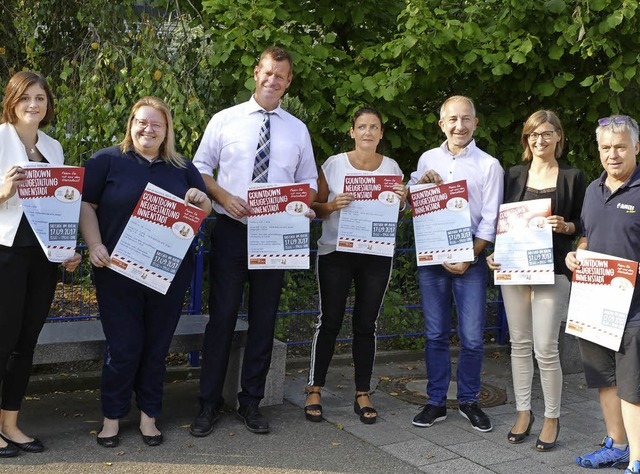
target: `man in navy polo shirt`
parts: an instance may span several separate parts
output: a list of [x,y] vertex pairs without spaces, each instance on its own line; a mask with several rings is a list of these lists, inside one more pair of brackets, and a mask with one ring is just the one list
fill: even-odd
[[[635,159],[640,151],[638,123],[630,117],[618,115],[600,119],[596,131],[600,159],[605,172],[587,188],[582,211],[583,235],[578,244],[578,249],[586,249],[640,262],[640,170]],[[594,452],[575,458],[578,464],[587,468],[622,467],[629,463],[626,473],[640,473],[640,286],[636,284],[620,349],[616,352],[583,339],[578,339],[588,387],[598,389],[607,432],[600,448]],[[573,271],[581,266],[574,251],[566,256],[567,267]]]

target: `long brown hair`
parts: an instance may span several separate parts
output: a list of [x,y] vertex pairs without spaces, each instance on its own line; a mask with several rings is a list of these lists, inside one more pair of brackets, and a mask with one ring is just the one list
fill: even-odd
[[44,77],[36,73],[29,71],[21,71],[12,76],[5,89],[5,95],[2,116],[0,123],[14,123],[18,120],[15,112],[15,108],[21,97],[29,87],[35,84],[39,85],[45,92],[47,99],[47,110],[45,115],[39,124],[39,129],[49,124],[54,116],[54,99],[50,89]]

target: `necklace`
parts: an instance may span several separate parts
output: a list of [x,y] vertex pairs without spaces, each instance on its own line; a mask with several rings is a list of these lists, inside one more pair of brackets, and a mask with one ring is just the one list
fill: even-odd
[[31,147],[29,151],[32,155],[36,153],[36,152],[35,148]]

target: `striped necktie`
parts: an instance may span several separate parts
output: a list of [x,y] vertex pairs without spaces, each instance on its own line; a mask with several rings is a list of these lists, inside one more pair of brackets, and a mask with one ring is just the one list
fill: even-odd
[[261,111],[264,117],[260,131],[258,143],[255,158],[252,182],[257,183],[265,183],[267,182],[270,151],[270,112]]

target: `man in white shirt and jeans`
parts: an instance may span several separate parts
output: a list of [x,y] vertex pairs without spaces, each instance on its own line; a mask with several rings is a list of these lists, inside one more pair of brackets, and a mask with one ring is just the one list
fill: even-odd
[[247,216],[250,211],[247,194],[250,184],[258,181],[254,172],[258,167],[256,155],[264,145],[264,132],[266,123],[268,165],[263,166],[260,174],[267,173],[262,182],[281,183],[310,183],[313,202],[317,188],[317,170],[307,126],[280,107],[280,100],[291,83],[293,67],[291,57],[283,48],[272,47],[263,52],[254,71],[256,88],[251,100],[218,112],[209,123],[193,161],[202,174],[217,215],[217,221],[211,237],[209,260],[209,310],[210,318],[204,337],[200,389],[201,410],[189,428],[192,435],[202,437],[211,433],[223,402],[222,393],[237,316],[245,285],[249,283],[248,330],[241,377],[241,391],[238,395],[238,414],[249,431],[267,434],[270,425],[257,408],[264,395],[265,383],[271,359],[275,322],[284,276],[284,270],[247,270]]
[[492,426],[488,417],[478,406],[482,361],[484,354],[483,330],[485,325],[486,297],[488,274],[484,250],[489,243],[494,241],[499,207],[503,198],[503,170],[498,161],[477,147],[472,137],[478,122],[473,102],[468,97],[454,96],[447,99],[441,107],[439,124],[448,139],[439,147],[425,152],[419,160],[417,170],[412,173],[408,186],[425,183],[439,184],[462,180],[467,182],[475,258],[473,262],[457,263],[418,267],[418,274],[426,331],[425,355],[428,381],[427,385],[428,403],[413,420],[414,426],[427,427],[446,419],[447,392],[451,377],[450,336],[452,325],[452,295],[455,299],[460,350],[457,366],[457,395],[460,414],[469,420],[474,428],[483,432],[491,431]]

